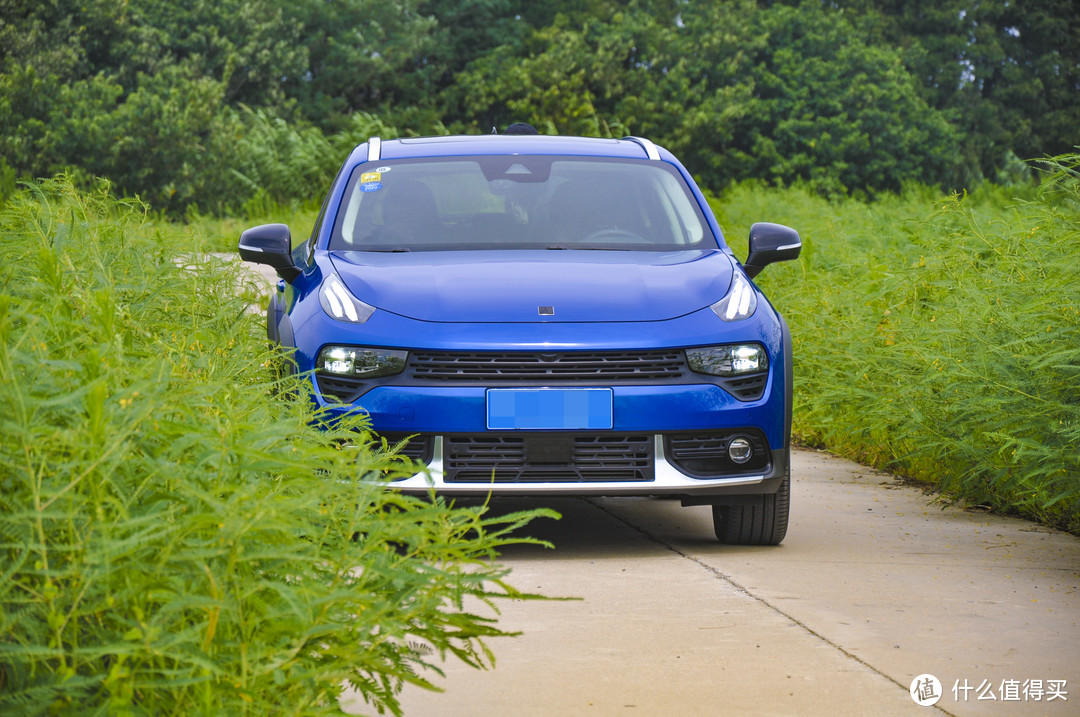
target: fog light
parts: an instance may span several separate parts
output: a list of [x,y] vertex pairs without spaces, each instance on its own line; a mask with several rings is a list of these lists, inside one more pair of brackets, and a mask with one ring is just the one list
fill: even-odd
[[752,459],[753,455],[753,449],[750,441],[743,437],[736,437],[731,440],[728,445],[728,456],[730,460],[737,464],[743,465]]

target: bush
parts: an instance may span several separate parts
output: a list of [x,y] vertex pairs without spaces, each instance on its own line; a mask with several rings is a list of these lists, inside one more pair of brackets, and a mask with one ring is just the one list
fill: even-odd
[[492,619],[467,610],[518,594],[493,560],[500,545],[532,540],[510,534],[541,511],[490,518],[484,508],[460,509],[387,491],[382,478],[416,468],[384,446],[369,447],[360,418],[321,431],[309,403],[284,398],[299,388],[294,377],[275,378],[259,318],[246,309],[251,296],[239,267],[203,257],[200,237],[151,230],[141,205],[111,198],[106,187],[86,196],[60,178],[17,193],[0,213],[0,546],[0,713],[28,715],[96,711],[111,714],[338,714],[337,696],[349,685],[379,711],[400,712],[396,696],[406,682],[430,687],[423,673],[449,654],[479,668],[493,664],[484,640],[505,634]]
[[935,485],[972,502],[1019,513],[1078,533],[1080,526],[1080,400],[1075,387],[1080,384],[1080,304],[1075,286],[1075,268],[1080,262],[1080,154],[1055,159],[1040,193],[1028,200],[1024,189],[1007,202],[1000,188],[985,187],[973,196],[930,197],[916,188],[875,203],[827,202],[797,189],[782,191],[744,184],[724,197],[718,208],[739,241],[752,221],[765,219],[789,223],[803,232],[804,252],[798,262],[769,268],[760,279],[792,327],[795,347],[795,432],[802,441]]

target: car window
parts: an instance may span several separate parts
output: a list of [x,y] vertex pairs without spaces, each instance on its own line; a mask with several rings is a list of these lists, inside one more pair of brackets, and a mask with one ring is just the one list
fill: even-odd
[[663,162],[580,157],[545,157],[514,155],[388,161],[373,169],[371,164],[357,168],[351,177],[336,221],[330,248],[340,250],[387,251],[457,249],[573,249],[666,250],[701,247],[713,241],[698,206],[677,170]]

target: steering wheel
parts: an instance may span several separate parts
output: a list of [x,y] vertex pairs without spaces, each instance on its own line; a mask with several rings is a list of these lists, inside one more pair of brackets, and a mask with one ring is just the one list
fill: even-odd
[[364,238],[364,243],[381,244],[388,244],[398,246],[408,244],[408,238],[400,229],[389,227],[381,227],[376,229]]
[[612,227],[608,227],[599,229],[587,235],[581,242],[586,243],[592,242],[599,243],[650,243],[647,239],[636,233],[628,230]]

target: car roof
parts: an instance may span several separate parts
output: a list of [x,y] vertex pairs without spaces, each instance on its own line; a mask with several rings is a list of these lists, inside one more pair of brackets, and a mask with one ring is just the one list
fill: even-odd
[[[641,159],[672,159],[667,152],[658,148],[646,139],[631,137],[620,139],[539,135],[455,135],[381,140],[373,138],[355,148],[349,163],[410,158],[476,155],[500,155],[515,154],[538,155],[589,156]],[[378,145],[373,157],[372,145]]]

